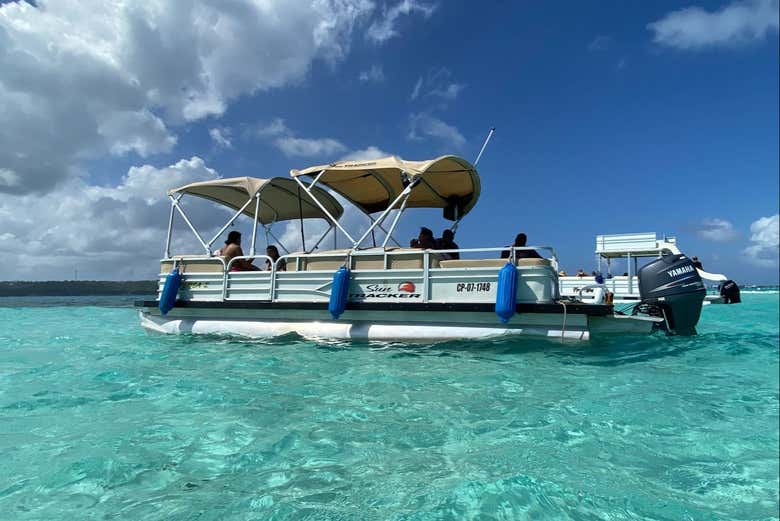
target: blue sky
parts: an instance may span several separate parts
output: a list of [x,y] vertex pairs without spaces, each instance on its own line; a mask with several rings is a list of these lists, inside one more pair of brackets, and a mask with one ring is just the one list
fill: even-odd
[[[2,5],[0,35],[0,108],[7,107],[5,131],[0,131],[0,237],[7,253],[16,250],[17,239],[37,233],[33,254],[6,254],[4,278],[64,278],[79,264],[87,278],[153,277],[166,230],[147,217],[165,215],[160,200],[166,186],[220,175],[269,177],[360,153],[386,153],[417,160],[452,152],[473,161],[491,125],[498,129],[479,166],[482,183],[481,201],[461,225],[455,240],[464,247],[505,245],[521,230],[535,243],[555,245],[564,267],[592,269],[595,234],[652,231],[676,235],[687,253],[701,257],[707,269],[723,272],[740,282],[777,283],[778,216],[778,1],[692,2],[492,3],[479,7],[472,3],[406,1],[300,4],[293,2],[259,13],[250,1],[192,2],[191,10],[152,1],[92,10],[77,2]],[[440,231],[447,223],[435,212],[411,211],[403,217],[397,237],[408,239],[423,224]],[[39,203],[48,215],[42,224],[19,216]],[[204,20],[216,21],[222,32],[199,30]],[[119,37],[100,28],[120,26]],[[77,45],[65,36],[79,34]]]

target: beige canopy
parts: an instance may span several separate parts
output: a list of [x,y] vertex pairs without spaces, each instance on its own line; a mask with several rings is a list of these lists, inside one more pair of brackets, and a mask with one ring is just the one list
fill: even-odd
[[291,177],[305,176],[316,177],[324,171],[318,182],[334,190],[368,213],[385,210],[404,188],[404,176],[409,183],[418,177],[422,180],[412,191],[406,206],[422,208],[444,208],[445,219],[456,220],[468,213],[478,200],[480,192],[480,181],[475,167],[465,160],[455,156],[449,155],[426,161],[407,161],[394,156],[368,161],[342,161],[331,164],[311,167],[304,170],[291,170]]
[[[205,198],[237,210],[243,207],[251,197],[259,193],[260,201],[259,222],[266,224],[274,222],[301,218],[317,218],[328,219],[325,214],[305,191],[292,179],[279,177],[264,179],[249,177],[238,177],[193,183],[169,191],[169,195],[180,194],[187,194]],[[343,214],[343,206],[326,191],[315,186],[312,191],[319,202],[337,219]],[[255,215],[255,203],[253,202],[242,212],[253,219]]]

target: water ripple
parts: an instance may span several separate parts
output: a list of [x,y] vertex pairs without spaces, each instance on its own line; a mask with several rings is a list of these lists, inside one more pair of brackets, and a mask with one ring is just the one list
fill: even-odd
[[223,338],[147,336],[139,329],[134,311],[126,307],[4,307],[0,312],[0,512],[5,519],[211,519],[412,520],[486,519],[667,520],[778,519],[778,295],[746,295],[744,305],[706,308],[698,337],[619,338],[577,345],[507,339],[479,343],[453,342],[414,346],[391,343],[314,343],[293,335],[254,342]]

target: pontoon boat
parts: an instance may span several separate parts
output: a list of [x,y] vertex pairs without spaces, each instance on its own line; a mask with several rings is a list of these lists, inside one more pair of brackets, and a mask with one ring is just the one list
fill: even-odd
[[[411,208],[441,208],[445,218],[456,225],[478,202],[481,184],[475,167],[460,157],[444,156],[429,161],[407,161],[394,157],[365,161],[345,161],[291,172],[291,178],[233,178],[190,184],[170,191],[171,209],[165,255],[162,259],[157,300],[136,302],[144,328],[159,333],[198,333],[266,337],[294,332],[305,337],[407,341],[476,338],[503,335],[527,335],[578,340],[609,334],[646,334],[659,329],[684,334],[694,332],[705,291],[699,275],[685,255],[666,255],[642,269],[638,277],[642,300],[631,313],[619,313],[607,302],[560,297],[557,255],[550,246],[512,247],[508,259],[499,258],[506,247],[437,250],[391,246],[392,235],[402,215]],[[255,252],[258,223],[269,231],[273,223],[294,220],[309,219],[325,219],[333,233],[348,239],[347,249],[317,250],[325,235],[310,249],[284,254],[277,262]],[[270,261],[270,271],[234,271],[236,258],[227,261],[212,250],[213,244],[242,213],[254,221],[249,255],[259,267]],[[230,208],[236,212],[210,241],[204,240],[180,205],[184,195],[205,198]],[[178,215],[196,236],[204,252],[194,255],[173,255],[170,250],[174,219]],[[359,235],[341,223],[343,209],[334,192],[370,217],[371,225]],[[545,253],[545,258],[523,258],[517,252],[530,248]],[[365,245],[371,239],[384,232],[382,244]]]

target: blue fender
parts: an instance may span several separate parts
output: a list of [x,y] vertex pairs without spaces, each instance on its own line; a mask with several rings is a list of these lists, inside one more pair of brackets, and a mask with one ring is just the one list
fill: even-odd
[[495,311],[502,323],[507,323],[511,317],[515,314],[516,309],[518,276],[517,269],[512,263],[506,263],[500,270],[498,276],[498,282],[496,298]]
[[347,304],[350,281],[350,270],[343,266],[339,270],[334,273],[328,309],[331,315],[334,320],[338,319],[345,309]]
[[178,268],[174,268],[166,277],[166,279],[159,301],[159,308],[162,315],[166,315],[174,306],[177,298],[178,291],[180,287],[182,278]]

